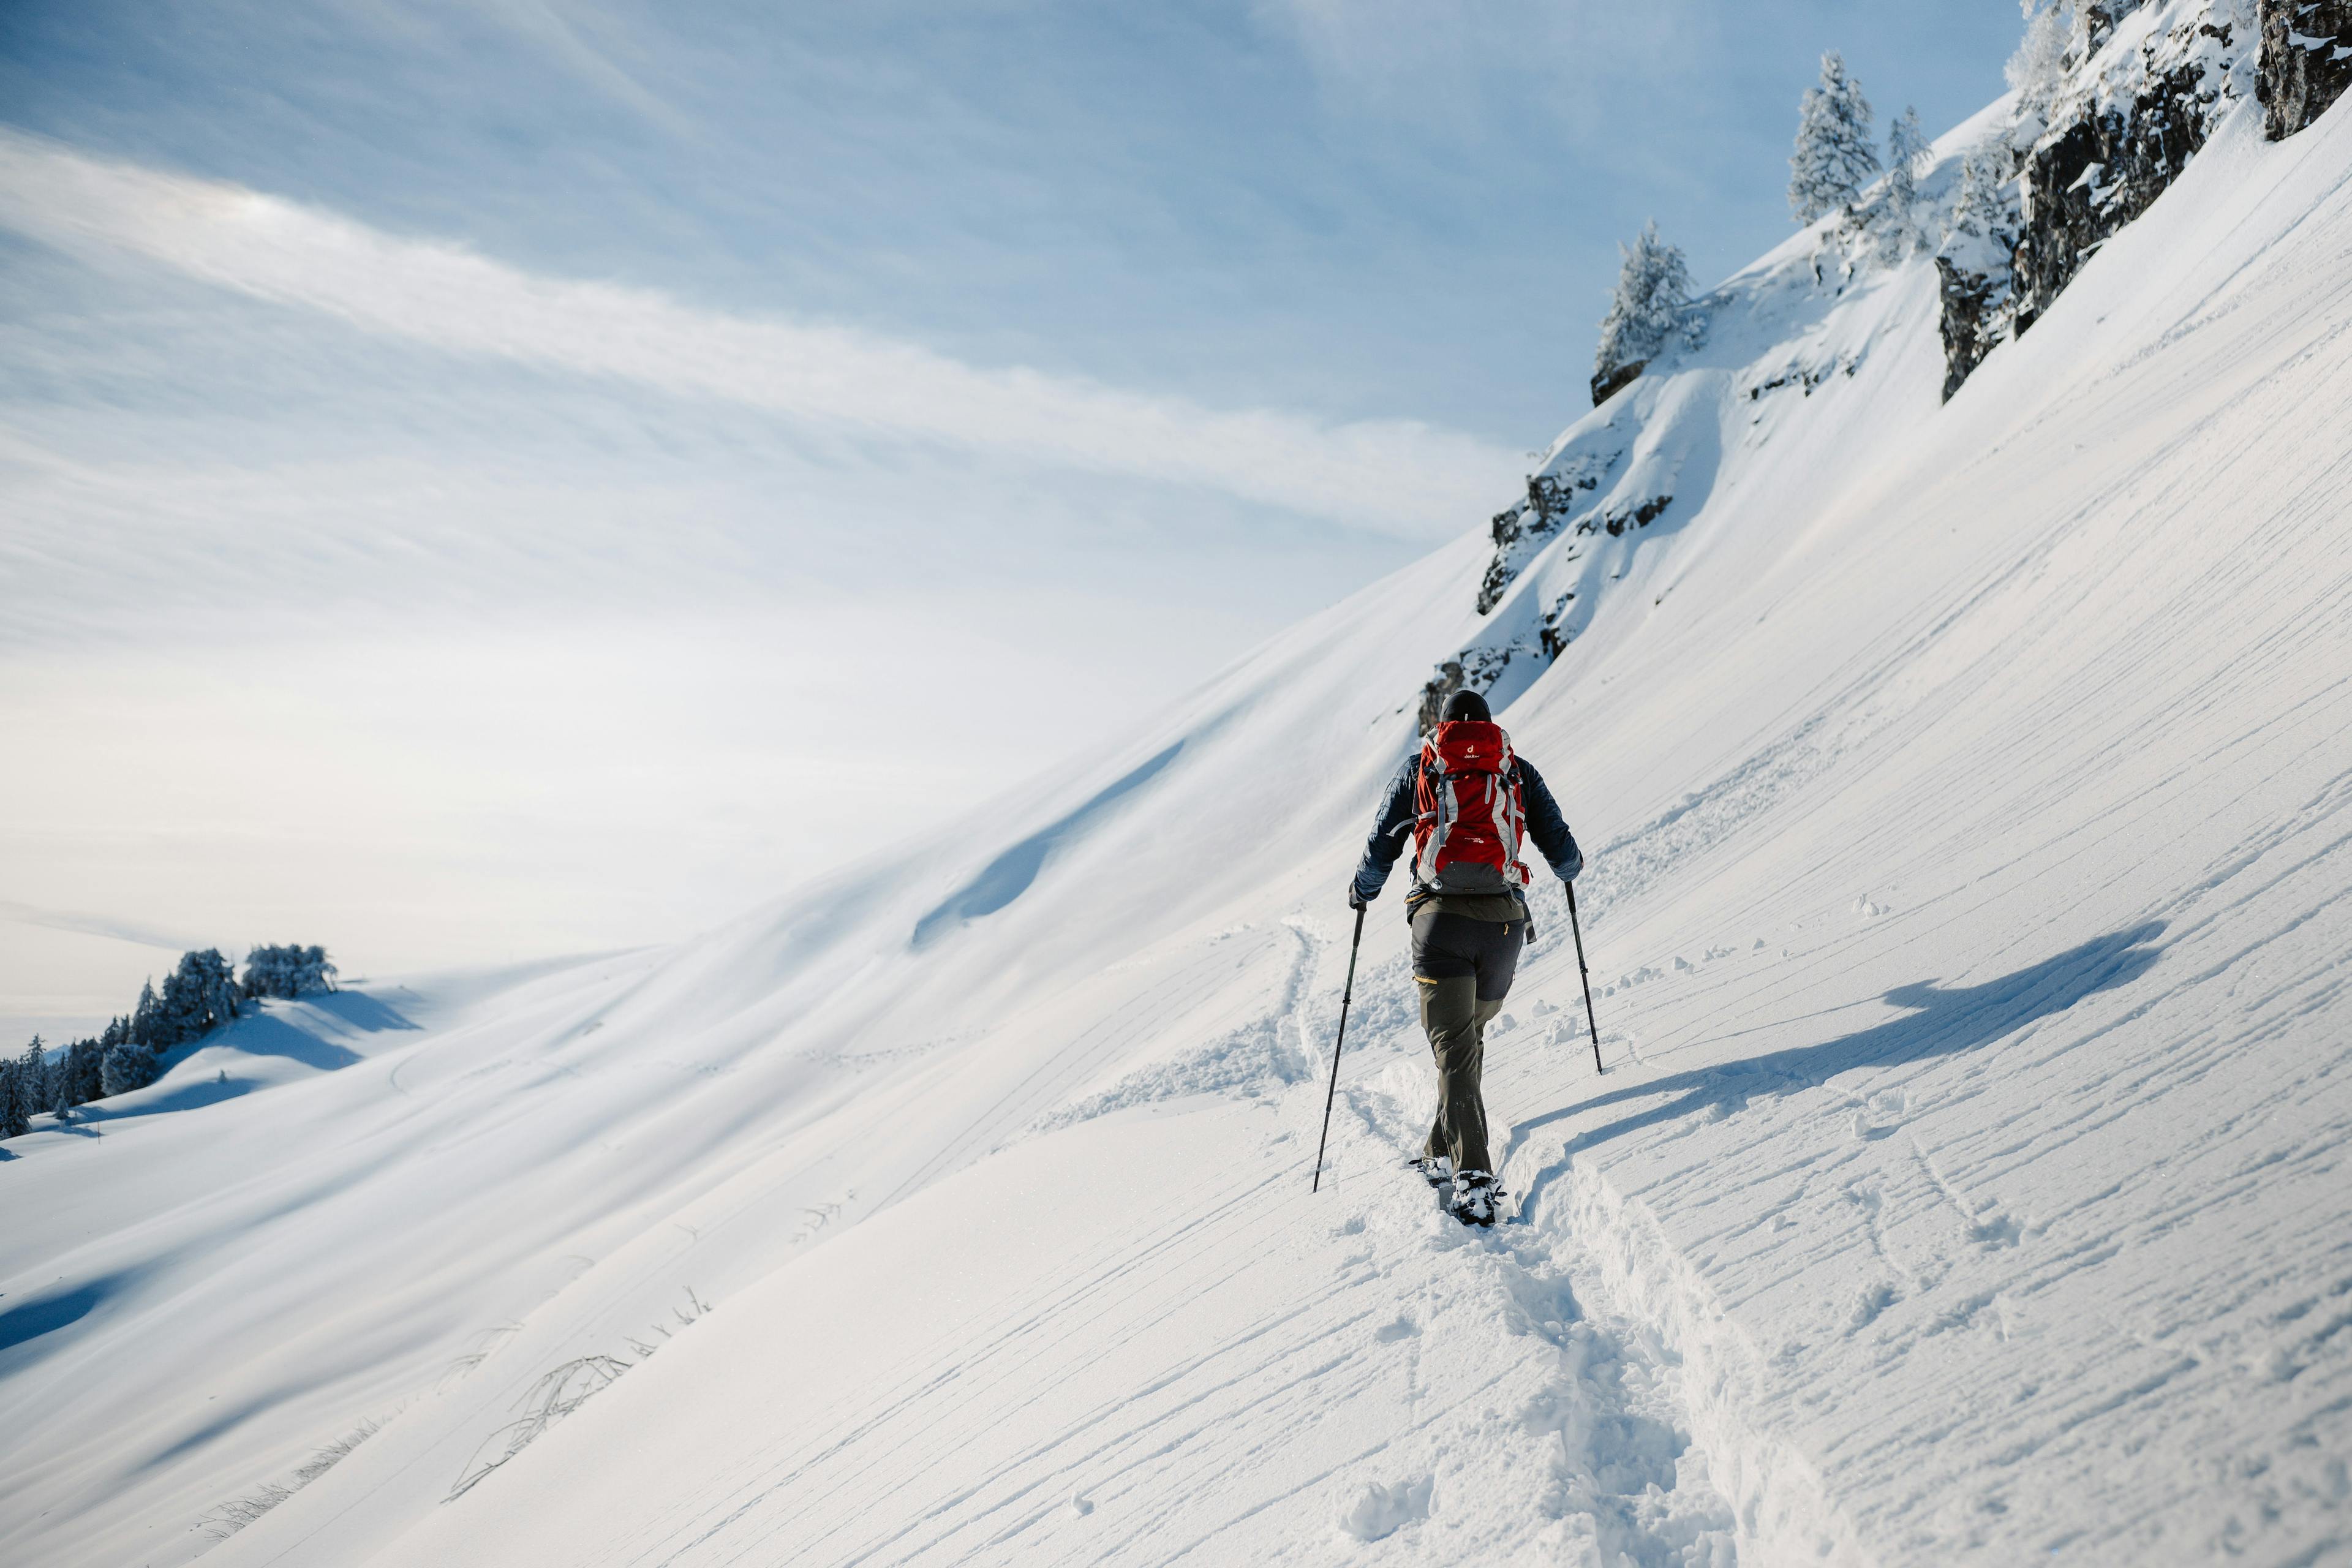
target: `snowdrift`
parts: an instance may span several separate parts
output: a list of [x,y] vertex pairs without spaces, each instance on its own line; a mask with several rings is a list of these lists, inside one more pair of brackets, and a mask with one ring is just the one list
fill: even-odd
[[[17,1141],[0,1271],[0,1551],[10,1562],[278,1564],[1543,1561],[1659,1563],[2337,1561],[2352,1552],[2352,1102],[2343,919],[2352,892],[2352,546],[2342,498],[2352,486],[2352,120],[2266,144],[2252,104],[2230,110],[2184,175],[1945,405],[1934,264],[1815,277],[1818,235],[1801,235],[1717,291],[1704,341],[1570,428],[1545,468],[1616,527],[1499,542],[1484,530],[1278,638],[1113,753],[1019,790],[913,854],[860,868],[673,951],[595,959],[463,996],[425,981],[366,993],[411,1025],[343,1043],[353,1061],[196,1108],[140,1115],[225,1068],[190,1062],[93,1129]],[[1451,659],[1491,688],[1588,848],[1583,901],[1608,1071],[1592,1076],[1574,961],[1553,895],[1490,1055],[1489,1100],[1524,1224],[1466,1234],[1398,1169],[1430,1094],[1393,889],[1369,922],[1323,1194],[1306,1194],[1349,931],[1340,888],[1432,669]]]

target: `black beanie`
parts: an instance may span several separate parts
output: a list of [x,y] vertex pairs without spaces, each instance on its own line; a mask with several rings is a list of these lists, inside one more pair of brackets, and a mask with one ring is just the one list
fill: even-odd
[[1491,710],[1484,697],[1475,691],[1461,689],[1450,696],[1444,708],[1441,721],[1491,721]]

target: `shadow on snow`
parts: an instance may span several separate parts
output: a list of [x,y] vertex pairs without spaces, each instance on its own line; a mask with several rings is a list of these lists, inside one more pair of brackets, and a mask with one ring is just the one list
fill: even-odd
[[[167,1052],[160,1063],[159,1078],[164,1078],[195,1054],[210,1049],[226,1049],[247,1057],[284,1058],[320,1073],[336,1071],[366,1059],[358,1052],[304,1026],[298,1014],[289,1019],[271,1010],[244,1015],[228,1026]],[[76,1109],[78,1122],[36,1129],[90,1136],[98,1135],[97,1124],[195,1109],[244,1096],[263,1086],[247,1079],[229,1079],[225,1069],[220,1076],[160,1085],[118,1101],[112,1096]],[[374,1033],[423,1027],[376,996],[354,991],[311,994],[302,998],[303,1007],[327,1016],[354,1032]]]
[[910,947],[919,952],[964,924],[1003,909],[1028,889],[1055,849],[1084,833],[1122,798],[1151,779],[1175,760],[1186,742],[1180,741],[1150,758],[1065,816],[1000,854],[971,880],[919,919],[911,936]]
[[1976,986],[1946,988],[1931,982],[1903,986],[1885,994],[1887,1004],[1912,1010],[1905,1016],[1838,1038],[1672,1075],[1599,1095],[1517,1125],[1503,1163],[1536,1129],[1609,1106],[1666,1096],[1663,1101],[1578,1134],[1532,1179],[1524,1201],[1529,1209],[1578,1152],[1615,1138],[1719,1106],[1726,1114],[1742,1110],[1751,1100],[1817,1089],[1839,1073],[1857,1068],[1901,1066],[1984,1046],[2044,1017],[2065,1010],[2091,994],[2131,983],[2154,966],[2162,950],[2148,945],[2165,930],[2165,922],[2153,921],[2095,939],[2006,976]]
[[375,995],[353,989],[309,994],[304,1000],[309,1006],[331,1016],[349,1027],[362,1031],[415,1030],[423,1027]]
[[[16,1371],[49,1348],[35,1344],[47,1336],[78,1322],[128,1283],[129,1275],[114,1273],[0,1307],[0,1374]],[[24,1346],[35,1346],[20,1354],[10,1354]]]

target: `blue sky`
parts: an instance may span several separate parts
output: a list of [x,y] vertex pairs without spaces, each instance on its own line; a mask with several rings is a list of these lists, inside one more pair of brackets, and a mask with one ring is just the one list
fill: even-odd
[[105,922],[162,940],[325,940],[365,968],[492,958],[683,935],[863,847],[778,829],[796,794],[850,758],[909,830],[1005,788],[1047,753],[1100,744],[1266,634],[1479,521],[1515,489],[1521,457],[1577,415],[1619,242],[1654,216],[1707,282],[1786,235],[1785,155],[1820,50],[1841,47],[1883,115],[1914,103],[1933,132],[1982,106],[2020,28],[2013,0],[1486,5],[1329,0],[1157,6],[982,0],[964,5],[130,4],[19,0],[0,15],[0,718],[42,763],[0,788],[0,856],[19,869],[0,924],[0,1015],[73,1014],[152,954],[88,947]]
[[165,7],[82,0],[18,0],[0,21],[0,96],[8,121],[87,148],[250,185],[407,234],[461,240],[530,269],[653,284],[717,306],[845,320],[982,363],[1018,363],[1232,403],[1315,408],[1342,417],[1408,412],[1533,446],[1557,427],[1587,360],[1621,240],[1654,215],[1710,281],[1786,232],[1785,161],[1796,100],[1823,47],[1841,47],[1884,113],[1915,102],[1932,132],[1987,102],[2020,26],[2012,0],[1713,0],[1438,5],[1399,0],[1286,0],[1203,5],[877,0],[852,5],[192,4]]

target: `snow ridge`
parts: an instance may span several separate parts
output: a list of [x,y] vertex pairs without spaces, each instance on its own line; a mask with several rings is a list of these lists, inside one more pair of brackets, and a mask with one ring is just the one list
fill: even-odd
[[[89,1131],[12,1141],[0,1258],[0,1555],[14,1563],[722,1564],[1627,1560],[1641,1563],[2332,1563],[2352,1549],[2351,975],[2339,933],[2352,898],[2352,550],[2342,526],[2352,370],[2352,122],[2340,108],[2283,143],[2240,101],[2179,176],[1947,405],[1938,278],[1924,259],[1852,272],[1804,234],[1727,284],[1704,336],[1572,427],[1548,472],[1594,463],[1564,521],[1673,493],[1651,521],[1528,536],[1489,616],[1474,604],[1497,540],[1470,536],[1275,641],[1117,749],[956,831],[679,946],[478,983],[428,978],[345,992],[414,1027],[316,1026],[346,1056],[295,1062],[240,1024]],[[1402,1163],[1428,1112],[1429,1072],[1393,891],[1367,919],[1322,1192],[1307,1194],[1350,921],[1339,898],[1379,789],[1413,742],[1411,694],[1435,663],[1486,653],[1516,746],[1545,769],[1591,855],[1582,933],[1601,989],[1601,1076],[1557,890],[1488,1045],[1487,1100],[1524,1224],[1466,1232]],[[454,1500],[444,1500],[550,1374],[606,1356],[633,1364]],[[256,1498],[367,1420],[381,1429],[216,1546],[200,1526],[225,1500]],[[629,1345],[691,1291],[715,1310],[641,1365]],[[268,1092],[203,1093],[220,1070]],[[1950,181],[1964,126],[1925,179]]]

